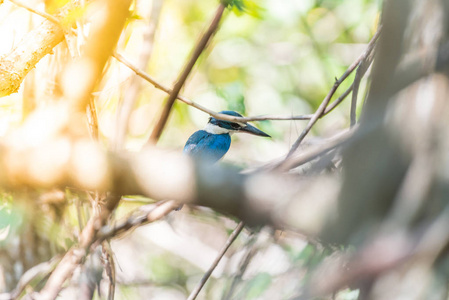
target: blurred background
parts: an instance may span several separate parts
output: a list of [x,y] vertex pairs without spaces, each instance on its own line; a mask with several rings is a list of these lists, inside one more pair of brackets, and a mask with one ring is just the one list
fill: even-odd
[[[225,13],[220,29],[200,58],[180,94],[214,111],[235,110],[246,116],[265,115],[293,116],[314,113],[336,80],[363,51],[377,29],[381,1],[365,0],[269,0],[255,1],[247,0],[244,10],[234,9]],[[117,273],[116,299],[185,299],[210,265],[238,221],[206,209],[186,208],[179,212],[171,214],[166,220],[144,226],[111,241]],[[223,259],[198,299],[289,299],[297,296],[308,275],[308,270],[319,263],[328,253],[318,245],[297,234],[263,228],[257,233],[245,229]],[[213,16],[218,2],[213,0],[135,0],[132,6],[132,17],[128,20],[117,47],[118,52],[164,85],[171,87],[199,37]],[[69,248],[77,239],[81,226],[89,216],[89,202],[79,192],[67,189],[62,197],[69,200],[60,203],[39,198],[38,203],[44,214],[36,216],[30,207],[17,199],[28,196],[3,192],[0,205],[0,291],[7,291],[27,268]],[[161,110],[167,95],[135,75],[127,66],[111,57],[107,65],[103,79],[95,93],[101,142],[110,149],[119,141],[120,147],[138,152],[146,142]],[[60,44],[29,73],[18,92],[0,99],[0,136],[4,135],[18,127],[31,111],[57,101],[58,77],[65,63],[79,52],[89,31],[89,18],[95,18],[95,9],[88,9],[75,16],[77,36]],[[223,161],[242,167],[252,167],[269,162],[286,154],[308,121],[262,121],[254,124],[272,136],[271,140],[245,135],[233,135],[233,145]],[[24,35],[42,22],[43,18],[6,0],[0,7],[0,56],[8,54],[21,40]],[[208,115],[177,101],[158,146],[173,151],[180,151],[188,137],[207,123]],[[349,98],[325,118],[319,121],[302,147],[330,136],[349,126]],[[114,217],[118,219],[143,204],[153,203],[151,199],[137,196],[125,196]],[[120,112],[127,97],[134,98],[136,102],[130,114],[126,134],[120,139]],[[62,4],[57,1],[29,0],[27,5],[43,11]],[[334,299],[357,299],[358,291],[349,289],[335,295]],[[61,295],[61,299],[75,299],[78,289],[68,287]],[[353,80],[353,74],[338,89],[334,100],[349,87]],[[363,79],[358,102],[363,103],[367,83]],[[41,256],[27,264],[22,259],[24,254]],[[104,293],[96,294],[96,299],[104,299],[107,283],[105,279],[101,286]],[[24,234],[31,228],[36,236],[28,237]],[[28,239],[28,243],[20,244],[19,239]]]

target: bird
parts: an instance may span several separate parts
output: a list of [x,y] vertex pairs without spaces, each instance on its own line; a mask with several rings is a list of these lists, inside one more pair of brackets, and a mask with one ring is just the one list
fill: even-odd
[[[269,135],[248,123],[234,122],[217,119],[211,116],[203,130],[199,130],[192,134],[187,141],[184,147],[183,152],[195,160],[200,160],[212,164],[218,161],[226,154],[230,147],[231,143],[231,135],[234,133],[247,133],[263,137],[270,137]],[[238,117],[242,117],[242,115],[234,111],[225,110],[218,113]]]

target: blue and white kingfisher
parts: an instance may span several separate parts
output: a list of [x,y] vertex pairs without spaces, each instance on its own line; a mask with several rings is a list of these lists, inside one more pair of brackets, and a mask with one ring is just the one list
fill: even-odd
[[[215,163],[225,155],[230,148],[231,140],[230,135],[236,132],[242,132],[264,137],[271,137],[267,134],[248,123],[233,122],[222,120],[210,117],[206,127],[202,130],[197,131],[190,136],[185,145],[183,152],[194,158],[196,160],[201,160],[210,163]],[[218,113],[239,117],[243,116],[234,111],[222,111]]]

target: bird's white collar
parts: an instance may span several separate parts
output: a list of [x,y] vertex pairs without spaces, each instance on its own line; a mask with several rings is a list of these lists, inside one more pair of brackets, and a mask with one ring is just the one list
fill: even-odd
[[207,124],[204,129],[207,132],[213,134],[223,134],[228,133],[232,134],[232,131],[218,126],[210,123],[207,123]]

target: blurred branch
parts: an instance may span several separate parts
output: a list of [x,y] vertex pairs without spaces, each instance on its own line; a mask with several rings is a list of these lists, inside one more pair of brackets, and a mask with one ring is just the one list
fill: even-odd
[[[53,48],[63,40],[64,36],[62,28],[47,19],[39,26],[25,35],[17,46],[7,55],[0,58],[0,97],[6,96],[12,93],[17,92],[23,80],[30,70],[45,56],[51,52]],[[67,14],[75,7],[73,3],[68,3],[61,11],[60,15],[62,16]],[[16,2],[22,4],[21,2]]]
[[[422,263],[421,268],[430,268],[435,262],[438,256],[449,243],[449,236],[446,229],[449,225],[449,207],[446,207],[437,218],[423,230],[423,228],[419,228],[411,232],[393,232],[387,229],[376,236],[367,239],[367,244],[354,254],[340,257],[336,260],[325,262],[319,267],[313,275],[310,285],[306,290],[306,294],[301,299],[309,299],[322,295],[326,295],[339,290],[352,283],[359,282],[364,279],[373,278],[392,269],[405,264]],[[322,280],[323,272],[326,272],[326,280]]]
[[88,111],[88,118],[90,133],[93,139],[98,140],[99,136],[98,118],[97,113],[96,106],[95,102],[93,98],[90,98],[87,109]]
[[186,65],[176,81],[172,91],[169,96],[164,107],[159,119],[152,132],[148,141],[150,143],[156,143],[161,135],[167,121],[173,105],[180,91],[197,60],[206,47],[208,43],[211,38],[215,33],[218,28],[221,18],[226,7],[222,2],[217,9],[214,17],[209,27],[198,42]]
[[92,252],[88,257],[81,268],[81,272],[79,282],[77,289],[77,299],[82,300],[89,300],[93,299],[96,287],[100,285],[104,268],[101,262],[101,249],[97,248],[92,251]]
[[50,21],[56,25],[61,27],[63,29],[58,19],[52,15],[47,13],[46,12],[35,9],[27,4],[19,0],[7,0],[14,4],[25,9],[46,19]]
[[[91,94],[102,76],[103,69],[107,61],[112,54],[123,29],[126,20],[129,14],[129,7],[132,0],[120,0],[113,3],[109,1],[96,2],[101,6],[99,9],[103,15],[92,22],[88,40],[84,47],[83,55],[81,56],[66,67],[62,75],[62,80],[61,85],[64,97],[68,98],[72,111],[83,113],[91,100]],[[72,87],[76,85],[76,90]],[[76,80],[76,84],[74,84],[74,80]]]
[[360,62],[358,67],[356,73],[353,83],[353,90],[351,102],[350,117],[350,127],[354,126],[356,123],[356,116],[357,100],[359,88],[362,79],[372,62],[374,57],[374,53],[373,51],[375,47],[376,42],[380,35],[382,26],[380,25],[378,28],[376,33],[373,38],[374,42],[369,44],[366,53],[365,57]]
[[92,243],[94,242],[98,227],[105,223],[105,222],[117,205],[121,197],[111,196],[105,200],[105,204],[100,213],[93,215],[83,230],[80,235],[78,247],[74,247],[67,251],[63,258],[49,278],[44,287],[38,294],[33,297],[43,299],[55,299],[61,290],[66,279],[72,276],[75,269],[80,264],[87,254]]
[[60,256],[56,256],[49,261],[41,263],[33,267],[25,272],[20,279],[15,289],[9,293],[0,294],[0,300],[18,299],[21,294],[32,281],[39,276],[44,277],[51,273],[59,262],[61,258]]
[[[143,206],[137,209],[137,211],[131,214],[131,216],[127,218],[123,221],[118,224],[111,227],[107,226],[101,228],[97,235],[97,239],[96,243],[98,244],[106,240],[117,236],[133,228],[147,224],[158,220],[164,217],[175,209],[180,204],[174,201],[165,201],[155,206],[151,205]],[[145,212],[148,208],[150,211]]]
[[240,222],[228,238],[228,239],[216,258],[210,267],[204,275],[200,281],[191,293],[187,299],[188,300],[192,300],[196,299],[196,298],[203,287],[211,275],[222,258],[226,252],[238,236],[243,229],[245,225],[244,222]]
[[108,291],[108,295],[107,299],[109,300],[113,300],[115,295],[116,277],[116,267],[115,263],[114,254],[108,241],[106,241],[102,243],[102,247],[104,262],[104,266],[106,275],[108,278],[109,282]]
[[242,252],[244,248],[247,248],[243,256],[240,260],[237,272],[233,277],[230,285],[228,291],[225,290],[222,296],[222,300],[229,299],[234,299],[233,295],[237,286],[242,280],[243,276],[249,265],[249,264],[257,252],[258,252],[259,248],[256,244],[258,239],[258,235],[252,232],[249,237],[242,250]]
[[312,145],[299,153],[295,153],[291,158],[283,163],[281,168],[279,166],[285,158],[279,158],[269,163],[257,168],[253,170],[250,169],[244,172],[247,174],[258,172],[265,170],[276,170],[287,171],[300,166],[317,158],[323,155],[348,142],[354,135],[358,127],[353,127],[353,128],[344,130],[334,135],[315,145]]
[[359,66],[360,62],[366,59],[373,49],[373,45],[375,44],[380,33],[380,31],[378,31],[369,43],[367,49],[361,54],[357,60],[353,62],[340,78],[335,80],[336,81],[331,89],[320,105],[319,107],[307,125],[293,145],[287,155],[286,160],[296,151],[300,144],[320,117],[322,116],[330,100],[342,82]]
[[303,151],[300,153],[291,156],[291,158],[285,162],[279,170],[287,171],[291,169],[295,168],[308,162],[342,145],[354,136],[354,134],[358,127],[354,127],[353,129],[349,130],[345,130],[336,134],[330,138],[326,140],[325,144],[320,144],[315,146],[311,146],[307,151]]
[[[145,149],[138,153],[121,153],[105,152],[98,143],[84,139],[69,141],[63,137],[47,140],[41,145],[19,146],[0,144],[0,183],[6,190],[26,188],[49,188],[70,186],[85,190],[109,191],[117,195],[144,195],[155,200],[172,199],[177,202],[203,205],[236,216],[251,226],[257,224],[271,224],[288,228],[302,228],[305,233],[318,232],[320,224],[301,224],[304,219],[296,217],[292,219],[285,216],[295,201],[306,202],[312,201],[318,191],[315,187],[331,184],[326,190],[330,195],[321,197],[321,201],[331,201],[325,205],[330,209],[337,195],[333,187],[336,178],[327,180],[320,177],[321,183],[311,184],[316,180],[300,179],[290,175],[280,175],[276,173],[264,173],[247,176],[239,173],[236,170],[199,164],[195,166],[191,160],[180,153],[169,153],[151,148]],[[102,203],[101,214],[87,223],[80,236],[80,247],[88,247],[99,225],[103,223],[118,203],[120,197],[111,196]],[[179,203],[168,202],[151,214],[164,215]],[[314,210],[319,206],[315,205],[312,211],[302,210],[298,216],[306,212],[309,216],[326,213],[326,209]],[[62,279],[69,274],[65,273],[54,277]],[[22,142],[27,136],[17,135]],[[39,125],[24,124],[34,128]],[[285,196],[279,199],[279,193]],[[78,252],[69,255],[76,256]]]
[[[114,143],[116,150],[122,147],[127,131],[129,123],[129,119],[139,94],[141,85],[141,79],[135,75],[131,79],[128,87],[125,91],[122,101],[119,102],[117,110],[116,135]],[[143,42],[142,40],[141,50],[137,64],[139,69],[145,69],[151,57],[154,47],[154,39],[157,27],[158,27],[159,19],[162,8],[162,0],[152,0],[151,11],[149,17],[149,21],[142,36]]]
[[[99,5],[103,5],[102,9],[103,17],[92,23],[92,26],[88,41],[85,46],[84,54],[65,68],[62,80],[62,89],[64,97],[68,99],[72,109],[69,113],[78,112],[82,113],[92,100],[91,94],[95,86],[101,77],[104,65],[112,52],[121,33],[126,20],[131,2],[130,0],[124,0],[111,2],[106,0],[98,3]],[[38,295],[39,299],[55,299],[59,293],[66,279],[73,275],[73,271],[81,262],[87,254],[99,227],[104,224],[118,204],[121,196],[111,195],[100,204],[101,208],[90,219],[81,233],[79,239],[79,247],[70,249],[51,275],[43,288]]]
[[[110,235],[98,232],[99,229],[111,233],[116,233],[125,227],[119,227],[119,229],[113,229],[108,231],[107,227],[101,227],[106,221],[109,216],[118,203],[119,197],[115,196],[111,196],[105,201],[106,205],[99,214],[93,217],[82,231],[80,238],[79,246],[71,248],[66,254],[48,280],[45,286],[38,295],[34,296],[40,299],[55,299],[61,289],[63,284],[68,277],[73,274],[74,269],[80,264],[91,248],[94,249],[98,249],[99,244],[105,239],[112,236],[110,233]],[[173,201],[168,201],[154,210],[150,211],[146,217],[146,222],[152,222],[161,218],[173,210],[178,204]]]

